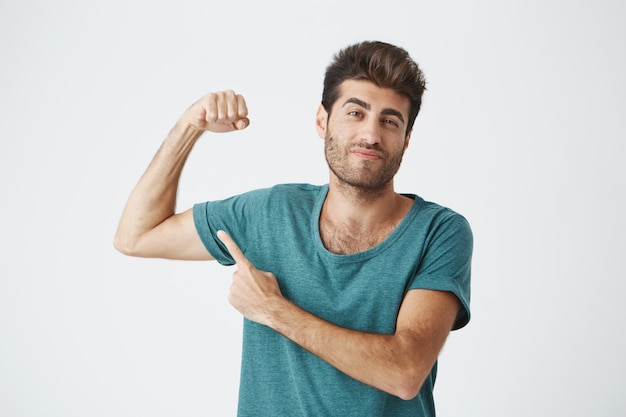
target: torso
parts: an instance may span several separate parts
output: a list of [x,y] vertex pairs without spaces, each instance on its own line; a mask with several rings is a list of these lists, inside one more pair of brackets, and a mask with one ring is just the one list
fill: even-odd
[[[436,230],[445,242],[468,236],[451,212],[414,196],[411,210],[403,217],[397,214],[397,226],[375,231],[376,239],[367,239],[363,236],[351,236],[347,245],[338,245],[339,250],[359,250],[381,241],[373,250],[354,255],[336,255],[323,248],[318,232],[327,224],[320,222],[321,210],[326,194],[324,187],[299,184],[275,187],[270,190],[254,192],[233,200],[212,202],[194,207],[198,233],[210,252],[227,264],[230,258],[225,248],[219,244],[214,231],[223,228],[229,231],[255,265],[276,275],[282,292],[292,302],[323,319],[342,327],[378,334],[393,334],[396,328],[397,315],[406,291],[416,287],[430,289],[459,288],[455,273],[448,270],[417,284],[417,272],[421,266],[427,269],[442,253],[429,252],[427,244]],[[239,415],[319,415],[321,410],[332,410],[331,415],[434,415],[430,410],[435,369],[416,398],[406,401],[372,388],[336,370],[268,327],[246,320],[243,329],[243,351]],[[465,264],[466,259],[459,259],[453,263],[458,267]],[[469,297],[469,288],[463,287],[463,297]],[[453,256],[446,250],[444,258]],[[451,226],[440,230],[443,223]],[[326,245],[331,246],[333,242],[326,239]],[[358,240],[360,245],[349,244]]]

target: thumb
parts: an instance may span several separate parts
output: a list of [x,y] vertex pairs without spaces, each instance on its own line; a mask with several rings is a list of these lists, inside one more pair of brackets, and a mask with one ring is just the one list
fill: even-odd
[[242,130],[248,127],[250,123],[250,121],[247,117],[237,120],[234,124],[236,130]]

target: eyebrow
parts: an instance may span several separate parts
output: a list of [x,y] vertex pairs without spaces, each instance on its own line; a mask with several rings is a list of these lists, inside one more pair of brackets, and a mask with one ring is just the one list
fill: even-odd
[[[350,103],[355,104],[367,110],[371,110],[371,106],[367,103],[362,100],[355,97],[352,97],[347,99],[344,103],[342,107],[343,107]],[[397,117],[404,125],[405,122],[404,118],[402,113],[395,109],[391,108],[384,108],[381,113],[383,115],[388,115]]]

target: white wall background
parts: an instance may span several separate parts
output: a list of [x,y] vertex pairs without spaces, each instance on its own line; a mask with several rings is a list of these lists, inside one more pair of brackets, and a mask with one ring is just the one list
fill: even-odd
[[204,92],[232,88],[246,95],[253,123],[245,133],[201,139],[181,180],[180,207],[279,182],[326,182],[327,174],[313,122],[325,67],[335,50],[361,39],[379,39],[403,45],[423,67],[430,84],[408,153],[396,183],[399,191],[416,193],[464,213],[474,228],[473,319],[469,326],[451,336],[442,354],[436,395],[440,417],[622,416],[626,407],[626,343],[622,335],[624,285],[626,149],[626,7],[623,2],[580,0],[402,2],[398,1],[320,2],[112,1],[29,1],[0,3],[0,383],[0,416],[226,416],[235,414],[239,366],[241,318],[226,302],[231,270],[212,263],[190,263],[129,258],[115,252],[111,242],[125,199],[177,117]]

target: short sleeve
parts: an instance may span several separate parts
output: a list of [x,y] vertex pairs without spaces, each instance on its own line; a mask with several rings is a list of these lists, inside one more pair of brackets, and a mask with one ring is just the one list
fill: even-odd
[[473,235],[469,224],[464,217],[448,210],[433,225],[416,275],[409,285],[409,289],[428,289],[453,292],[460,301],[461,306],[453,326],[453,330],[459,329],[465,326],[470,320],[470,291],[471,261],[473,249]]
[[251,221],[253,224],[260,214],[267,198],[268,190],[262,189],[231,197],[223,200],[200,203],[193,205],[193,217],[196,230],[207,251],[222,265],[233,265],[235,262],[226,248],[216,235],[218,230],[225,230],[244,252],[250,240],[249,233],[250,229],[248,225]]

